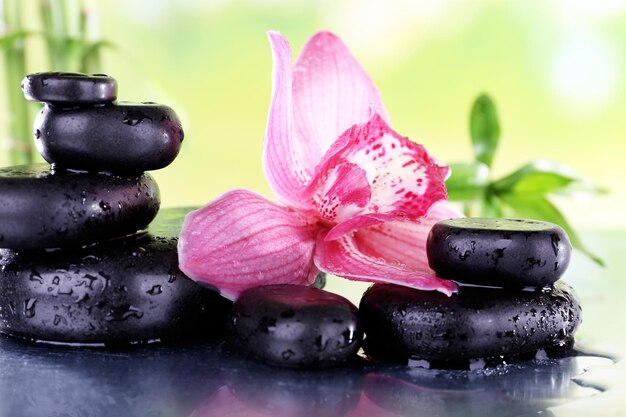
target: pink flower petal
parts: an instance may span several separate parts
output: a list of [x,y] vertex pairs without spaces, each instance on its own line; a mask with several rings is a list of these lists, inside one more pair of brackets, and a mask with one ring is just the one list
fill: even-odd
[[426,216],[421,218],[419,222],[405,222],[399,221],[389,222],[371,227],[359,229],[354,236],[357,245],[360,251],[371,257],[384,259],[388,262],[401,263],[412,269],[430,271],[434,275],[429,266],[426,254],[426,241],[432,226],[438,221],[450,218],[462,217],[462,215],[445,201],[441,200],[433,205]]
[[293,85],[294,127],[299,140],[307,145],[308,149],[303,164],[310,169],[311,173],[335,140],[347,129],[358,123],[363,123],[370,119],[373,114],[377,113],[388,119],[387,114],[378,91],[368,76],[351,54],[340,38],[329,32],[319,32],[312,37],[303,48],[296,62],[293,75]]
[[265,176],[272,190],[280,201],[292,207],[307,208],[307,200],[302,197],[302,192],[311,175],[311,171],[301,165],[307,154],[308,150],[304,144],[293,136],[292,77],[291,48],[285,38],[277,32],[268,32],[268,37],[272,48],[273,60],[272,95],[264,143],[263,164]]
[[342,225],[332,232],[328,239],[333,239],[362,227],[392,220],[408,220],[415,221],[425,215],[432,204],[447,197],[444,181],[449,171],[448,167],[438,165],[422,146],[411,141],[393,131],[379,115],[374,115],[370,121],[364,124],[354,126],[345,132],[333,145],[316,169],[316,173],[306,191],[318,206],[323,197],[328,197],[322,190],[329,188],[325,185],[332,180],[332,174],[339,165],[347,163],[356,165],[364,171],[371,188],[371,197],[368,205],[356,215],[366,217],[362,220],[350,219],[351,224]]
[[369,203],[371,196],[371,188],[367,180],[365,171],[354,164],[348,163],[342,163],[337,166],[330,172],[318,206],[319,216],[324,220],[331,224],[335,224],[351,217],[362,210]]
[[234,190],[226,193],[204,207],[188,214],[184,222],[178,245],[180,269],[191,278],[214,286],[227,298],[234,299],[245,289],[261,285],[282,283],[301,284],[311,283],[318,272],[312,260],[315,242],[319,227],[315,222],[299,213],[270,202],[263,197],[248,190]]
[[438,278],[429,270],[411,268],[402,262],[389,262],[385,259],[367,255],[360,250],[354,236],[346,235],[336,240],[324,241],[324,233],[321,233],[318,238],[314,258],[315,264],[321,271],[349,279],[359,281],[393,283],[422,290],[437,290],[449,296],[457,290],[457,286],[454,282]]

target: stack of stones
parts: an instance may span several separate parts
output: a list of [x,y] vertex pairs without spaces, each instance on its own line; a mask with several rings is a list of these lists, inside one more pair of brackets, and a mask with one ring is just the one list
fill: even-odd
[[183,138],[183,131],[178,117],[171,108],[153,103],[117,103],[117,82],[109,76],[66,73],[39,73],[26,76],[22,84],[25,98],[45,104],[35,121],[34,132],[36,148],[48,163],[0,168],[0,332],[32,341],[105,345],[122,345],[187,339],[201,333],[201,329],[223,320],[228,304],[214,292],[190,280],[178,269],[176,248],[178,229],[167,221],[167,217],[182,218],[181,213],[161,213],[148,233],[148,225],[156,218],[160,204],[159,190],[154,178],[144,171],[164,168],[177,157]]
[[568,353],[574,343],[574,333],[581,320],[581,307],[571,287],[559,281],[569,263],[571,247],[566,233],[556,225],[540,221],[509,219],[472,219],[462,218],[442,221],[433,226],[427,241],[427,253],[430,266],[440,277],[453,280],[460,284],[459,292],[450,297],[434,292],[420,291],[395,285],[373,285],[364,295],[360,304],[360,316],[367,338],[364,342],[365,351],[371,356],[403,361],[411,360],[418,366],[477,368],[534,357],[542,358]]

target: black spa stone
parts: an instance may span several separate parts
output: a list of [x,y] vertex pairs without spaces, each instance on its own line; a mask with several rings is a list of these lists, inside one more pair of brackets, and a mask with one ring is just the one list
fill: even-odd
[[4,168],[0,168],[0,248],[25,249],[69,247],[90,244],[131,234],[145,228],[156,215],[160,205],[159,190],[153,178],[148,174],[125,176],[56,170],[52,170],[45,163]]
[[557,281],[566,270],[570,260],[571,246],[567,235],[562,228],[554,224],[545,222],[519,219],[458,218],[440,221],[433,226],[427,240],[427,254],[430,266],[441,277],[464,283],[483,285],[521,287],[527,286],[540,287],[550,285]]
[[365,292],[359,307],[360,321],[367,336],[364,345],[365,352],[375,357],[405,361],[409,358],[454,366],[467,367],[470,359],[489,361],[493,358],[503,357],[509,360],[523,359],[535,355],[539,349],[550,350],[572,346],[575,331],[581,320],[581,308],[577,298],[571,287],[563,283],[557,283],[553,288],[535,291],[524,291],[493,288],[461,286],[459,292],[449,297],[434,291],[422,291],[390,284],[373,285]]
[[184,136],[180,120],[174,111],[167,106],[150,103],[114,103],[100,107],[63,109],[52,106],[44,106],[35,120],[34,129],[35,143],[38,150],[46,161],[61,167],[94,171],[127,172],[136,172],[161,169],[170,164],[177,156]]
[[227,339],[232,347],[247,356],[252,357],[273,365],[303,368],[320,368],[338,365],[347,361],[354,356],[359,347],[362,336],[362,332],[358,323],[356,307],[343,297],[312,287],[293,285],[271,285],[258,287],[245,291],[235,302],[227,323]]
[[[33,341],[106,345],[122,345],[158,342],[175,342],[191,339],[204,338],[221,334],[226,314],[231,304],[213,291],[200,285],[186,277],[178,268],[177,237],[157,219],[155,226],[148,234],[121,239],[77,250],[46,251],[42,250],[18,251],[7,249],[0,250],[0,332],[13,336]],[[164,210],[163,216],[168,216],[170,210]]]
[[111,103],[117,99],[117,83],[115,79],[109,76],[101,74],[90,75],[78,73],[48,72],[28,74],[23,80],[21,86],[27,100],[49,103],[60,106],[70,106]]

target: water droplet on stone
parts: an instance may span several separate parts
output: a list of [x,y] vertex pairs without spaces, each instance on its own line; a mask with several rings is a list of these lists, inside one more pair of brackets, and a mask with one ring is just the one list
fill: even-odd
[[160,294],[164,291],[162,291],[162,286],[160,285],[154,285],[151,289],[147,291],[148,294],[153,296],[156,295]]
[[25,317],[30,318],[34,317],[36,313],[35,307],[36,308],[37,299],[35,298],[30,298],[24,301],[24,313]]

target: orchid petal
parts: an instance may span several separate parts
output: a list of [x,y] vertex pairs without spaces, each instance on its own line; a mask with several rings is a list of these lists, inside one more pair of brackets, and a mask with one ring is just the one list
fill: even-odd
[[325,184],[325,188],[322,192],[323,197],[321,197],[318,210],[321,218],[329,223],[333,224],[350,218],[367,206],[371,197],[371,188],[368,182],[365,171],[354,164],[347,163],[343,163],[333,169],[329,176],[328,180]]
[[354,235],[356,243],[360,251],[369,256],[384,259],[388,262],[403,263],[409,268],[430,271],[426,251],[426,242],[432,226],[439,221],[463,216],[445,201],[439,201],[432,206],[427,215],[421,218],[419,222],[404,222],[400,221],[390,222],[371,227],[359,229]]
[[348,279],[360,281],[393,283],[422,290],[436,290],[445,294],[450,295],[457,291],[457,285],[452,281],[437,278],[431,270],[412,268],[400,262],[389,262],[383,258],[379,258],[365,254],[359,247],[354,237],[347,235],[335,240],[329,241],[324,241],[324,232],[318,236],[314,259],[315,264],[321,271]]
[[291,49],[286,39],[277,32],[268,32],[268,37],[272,48],[273,60],[272,85],[272,94],[263,151],[263,166],[265,176],[272,190],[280,201],[292,207],[307,208],[306,201],[301,195],[310,176],[310,172],[302,166],[301,162],[308,151],[301,142],[297,141],[293,134],[292,77]]
[[333,239],[362,227],[393,220],[417,220],[426,214],[428,210],[435,202],[446,199],[445,179],[449,171],[448,167],[438,165],[422,146],[411,141],[393,131],[379,115],[374,115],[371,120],[364,124],[354,126],[345,132],[333,145],[317,168],[315,175],[305,192],[319,205],[323,191],[337,166],[348,163],[356,165],[364,171],[371,188],[371,197],[368,205],[358,214],[365,219],[350,219],[351,224],[343,225],[333,232],[327,239]]
[[188,214],[184,222],[178,245],[180,269],[192,279],[203,282],[215,287],[227,298],[234,299],[245,289],[261,285],[282,283],[301,284],[311,283],[318,272],[312,261],[315,239],[319,226],[301,214],[268,201],[263,197],[248,190],[234,190],[226,193],[204,207]]
[[309,168],[311,173],[335,140],[346,130],[355,124],[367,122],[375,112],[389,120],[378,91],[369,77],[352,55],[340,38],[329,32],[319,32],[312,37],[303,48],[295,64],[293,75],[293,84],[294,128],[300,142],[306,144],[308,151],[304,156],[303,165]]

